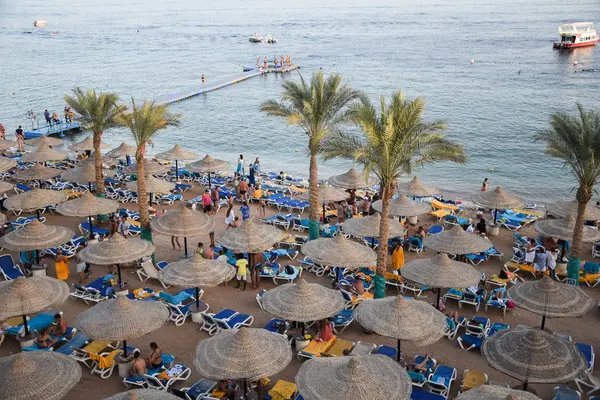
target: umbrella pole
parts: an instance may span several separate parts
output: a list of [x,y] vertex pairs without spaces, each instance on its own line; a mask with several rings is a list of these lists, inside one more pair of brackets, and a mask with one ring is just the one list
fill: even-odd
[[125,339],[123,342],[123,348],[124,358],[127,358],[128,354],[127,353],[127,342]]
[[375,244],[374,242],[375,238],[373,236],[371,239],[371,246],[373,250],[375,248]]
[[322,210],[322,216],[323,214],[322,219],[324,225],[325,223],[325,203],[323,203]]
[[29,334],[29,330],[27,322],[27,319],[25,315],[22,316],[23,320],[23,323],[25,336],[27,336]]
[[494,211],[494,225],[496,225],[497,221],[497,217],[498,211],[496,208]]
[[200,291],[199,287],[196,287],[195,290],[196,303],[197,311],[199,310],[200,306]]
[[38,208],[36,211],[37,218],[40,222],[40,212]]
[[90,234],[89,239],[93,239],[93,232],[92,217],[90,216],[88,216],[88,220],[90,228]]
[[184,252],[185,258],[188,258],[187,240],[187,237],[184,237]]
[[523,391],[527,391],[528,386],[528,382],[527,379],[524,383],[523,387]]
[[208,172],[208,176],[209,190],[211,189],[211,174],[212,173]]
[[544,314],[542,317],[541,328],[539,328],[543,331],[544,330],[546,317]]
[[436,303],[435,308],[439,310],[440,299],[441,295],[441,288],[437,288],[437,299]]
[[401,360],[401,340],[399,339],[397,339],[397,362],[400,362]]
[[91,182],[88,182],[88,187],[91,194],[92,191],[92,186]]
[[117,264],[118,278],[118,283],[120,289],[120,287],[122,282],[122,278],[121,273],[120,264]]
[[147,194],[149,195],[149,205],[152,206],[152,193]]
[[40,265],[40,259],[39,250],[35,250],[36,260],[37,265]]
[[247,400],[248,398],[247,381],[248,380],[244,380],[243,383],[243,398]]
[[176,183],[178,180],[178,160],[175,160],[176,168]]
[[126,161],[128,167],[129,166],[131,165],[131,158],[128,154],[126,157]]

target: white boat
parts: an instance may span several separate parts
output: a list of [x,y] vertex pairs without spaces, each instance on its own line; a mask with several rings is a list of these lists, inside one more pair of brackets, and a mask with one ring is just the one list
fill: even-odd
[[599,39],[596,31],[592,22],[580,22],[576,23],[571,23],[559,26],[559,35],[560,41],[554,43],[553,47],[556,49],[569,49],[587,46],[595,46]]
[[36,19],[33,24],[34,27],[45,27],[47,23],[48,22],[42,19]]
[[249,42],[256,43],[258,43],[262,41],[262,36],[261,38],[258,34],[254,33],[249,39]]
[[268,35],[266,36],[265,37],[265,43],[272,44],[274,44],[278,42],[272,35]]

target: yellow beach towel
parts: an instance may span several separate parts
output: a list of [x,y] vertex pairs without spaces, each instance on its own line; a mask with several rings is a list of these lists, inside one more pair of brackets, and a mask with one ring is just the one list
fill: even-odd
[[110,368],[114,365],[115,361],[114,360],[115,356],[121,352],[121,350],[120,349],[116,349],[104,356],[96,353],[90,353],[90,359],[93,361],[97,361],[98,363],[98,367],[101,369],[105,369]]
[[290,400],[296,391],[296,386],[294,383],[282,380],[279,380],[268,393],[272,398],[274,400]]
[[58,262],[58,260],[55,264],[57,279],[65,281],[68,279],[70,272],[67,261],[62,261]]

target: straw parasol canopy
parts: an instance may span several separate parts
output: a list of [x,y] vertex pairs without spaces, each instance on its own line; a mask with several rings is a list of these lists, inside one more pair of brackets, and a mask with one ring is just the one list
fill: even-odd
[[462,393],[456,397],[456,400],[543,400],[539,397],[526,391],[516,390],[504,387],[492,385],[482,385]]
[[522,199],[516,196],[507,193],[499,186],[492,191],[481,192],[473,196],[472,201],[477,205],[483,208],[492,210],[503,209],[513,209],[522,207],[524,203]]
[[0,151],[4,151],[12,147],[16,146],[16,141],[12,140],[8,140],[0,139]]
[[14,184],[8,182],[2,181],[0,181],[0,193],[2,193],[10,190],[14,188]]
[[420,346],[429,345],[434,343],[444,336],[446,325],[446,316],[426,302],[418,300],[406,300],[401,296],[396,297],[390,297],[362,302],[355,310],[357,320],[363,327],[380,335],[394,338],[398,340],[409,340]]
[[425,259],[417,259],[409,262],[402,267],[402,276],[407,279],[418,283],[436,288],[452,288],[457,287],[462,288],[477,285],[481,279],[481,272],[474,268],[470,265],[465,263],[451,260],[446,253],[441,253],[431,258]]
[[[147,159],[143,159],[144,174],[163,174],[169,171],[170,167],[153,162]],[[133,164],[125,168],[125,173],[130,174],[134,174],[134,175],[138,173],[138,169],[137,164]]]
[[0,225],[4,225],[7,221],[7,218],[5,214],[0,213]]
[[165,235],[180,237],[191,237],[205,234],[213,230],[215,223],[213,218],[208,216],[204,213],[196,212],[183,205],[179,210],[170,211],[160,216],[154,218],[151,222],[151,227],[154,232]]
[[439,193],[439,189],[429,185],[423,183],[415,176],[411,181],[407,182],[399,183],[397,187],[398,192],[407,196],[416,197],[427,197],[432,196]]
[[588,364],[582,353],[578,349],[574,343],[537,329],[512,329],[498,332],[484,341],[481,348],[481,352],[488,362],[490,366],[520,381],[535,383],[562,383],[572,381],[587,369]]
[[301,252],[307,257],[313,260],[314,263],[336,267],[349,268],[354,269],[373,266],[375,265],[377,256],[376,252],[366,245],[344,238],[341,234],[333,238],[321,238],[310,241],[302,245]]
[[75,234],[73,230],[62,226],[56,226],[41,223],[38,219],[33,219],[31,222],[22,228],[10,232],[0,238],[0,247],[15,251],[26,251],[53,248],[61,245],[71,240]]
[[[342,231],[355,237],[370,237],[377,238],[379,237],[379,233],[381,218],[381,213],[376,213],[367,217],[347,219],[341,226]],[[403,225],[398,220],[393,218],[388,218],[388,237],[392,238],[403,235],[405,230]]]
[[111,341],[135,339],[150,333],[160,328],[169,317],[169,310],[163,303],[159,302],[131,300],[125,296],[118,296],[113,299],[108,299],[77,315],[72,323],[75,327],[93,339]]
[[[564,218],[570,215],[576,215],[578,208],[578,204],[577,200],[572,200],[568,201],[559,201],[555,203],[551,204],[547,206],[549,213],[556,217],[560,218]],[[600,209],[591,203],[587,203],[584,215],[584,220],[600,220]]]
[[206,155],[205,157],[200,160],[193,163],[187,165],[186,168],[191,171],[195,172],[199,172],[212,173],[228,169],[230,164],[226,161],[214,158],[210,155]]
[[267,224],[257,222],[252,219],[248,219],[242,223],[242,225],[234,229],[227,230],[224,234],[217,242],[223,247],[234,250],[235,252],[248,253],[259,253],[268,250],[276,243],[282,240],[283,236],[283,232],[275,227]]
[[556,318],[567,317],[580,317],[585,314],[597,303],[585,293],[577,286],[557,282],[547,276],[539,280],[520,282],[508,289],[508,294],[510,298],[519,307],[527,310],[539,315]]
[[366,188],[374,184],[374,180],[369,178],[364,174],[359,173],[356,169],[352,168],[350,170],[343,174],[333,176],[329,178],[329,183],[333,186],[340,188],[349,190]]
[[41,163],[49,161],[56,161],[63,160],[67,157],[67,153],[61,151],[55,150],[46,145],[44,145],[39,147],[35,150],[31,152],[24,154],[21,159],[24,162],[36,162]]
[[438,234],[427,236],[423,241],[423,245],[435,251],[455,255],[459,255],[479,253],[487,251],[492,247],[492,243],[487,238],[471,233],[465,232],[460,226],[456,226],[451,229],[446,230]]
[[264,329],[252,328],[242,328],[240,329],[225,330],[213,337],[200,341],[196,349],[194,364],[201,376],[210,379],[255,380],[275,375],[286,367],[292,359],[292,353],[288,340],[282,336]]
[[307,361],[301,366],[296,377],[296,382],[299,392],[305,400],[370,400],[375,399],[398,400],[409,400],[412,389],[411,381],[405,369],[386,355],[363,355],[365,356],[316,358]]
[[[115,158],[109,156],[103,155],[102,158],[102,164],[103,168],[111,168],[117,165],[119,161]],[[95,152],[92,152],[89,157],[79,162],[79,166],[87,164],[91,164],[95,166]]]
[[46,136],[42,136],[37,138],[26,140],[25,143],[26,144],[30,146],[38,147],[43,146],[60,146],[63,144],[63,140],[57,138]]
[[[72,150],[79,152],[87,151],[91,151],[94,150],[94,146],[93,139],[90,135],[80,142],[75,143],[68,147]],[[105,144],[101,143],[99,148],[105,148],[109,147]]]
[[[72,182],[83,185],[87,185],[96,181],[96,172],[94,163],[83,163],[83,164],[75,168],[64,171],[61,175],[61,178],[66,181]],[[102,169],[103,178],[109,177],[114,175],[114,171]]]
[[113,149],[106,153],[106,155],[110,157],[117,158],[128,156],[132,156],[135,155],[136,151],[136,147],[132,146],[129,145],[124,142],[122,142],[117,148]]
[[8,318],[38,313],[54,304],[65,302],[69,298],[70,292],[69,287],[67,283],[54,278],[44,276],[27,278],[20,277],[16,279],[8,281],[0,282],[0,320],[4,320]]
[[17,353],[0,359],[0,382],[2,382],[2,390],[0,394],[0,399],[23,400],[36,400],[42,398],[49,400],[60,400],[81,380],[82,371],[77,361],[70,357],[56,352],[48,351],[31,351]]
[[173,148],[167,151],[156,154],[155,157],[159,159],[166,160],[193,160],[199,158],[199,155],[191,151],[185,150],[180,147],[177,143]]
[[64,192],[46,189],[41,189],[35,188],[29,191],[10,197],[4,202],[4,207],[10,210],[21,210],[25,212],[32,212],[41,208],[61,203],[67,200],[67,197]]
[[79,256],[82,261],[97,265],[111,265],[132,262],[151,255],[156,249],[151,242],[137,238],[126,238],[121,235],[115,234],[108,239],[88,246],[80,251]]
[[17,164],[16,160],[7,157],[1,156],[0,157],[0,171],[5,171],[15,167]]
[[154,389],[135,389],[122,392],[112,396],[104,399],[105,400],[180,400],[180,397],[174,395],[167,392],[161,391]]
[[[391,200],[389,205],[388,212],[389,215],[399,215],[407,217],[417,216],[431,211],[431,206],[427,203],[408,199],[405,195],[401,195],[395,199]],[[382,200],[378,200],[373,203],[373,208],[377,211],[381,212],[383,207]]]
[[[147,193],[168,193],[176,187],[175,183],[166,181],[166,180],[156,178],[152,175],[146,172],[145,176],[145,180]],[[130,190],[137,192],[138,188],[138,181],[133,181],[127,183],[126,187]]]
[[[318,186],[318,203],[324,205],[330,202],[337,202],[342,201],[349,198],[350,194],[344,191],[337,188],[326,186]],[[297,197],[302,200],[310,200],[310,193],[309,191],[301,194]]]
[[89,192],[85,192],[81,197],[62,203],[56,207],[56,211],[65,216],[82,217],[86,217],[101,214],[107,214],[116,211],[119,207],[118,201],[94,196]]
[[288,321],[305,322],[316,321],[331,317],[344,308],[345,304],[345,300],[339,291],[328,288],[318,284],[308,283],[303,279],[296,283],[290,283],[279,286],[264,293],[261,299],[263,309],[268,312],[281,318]]
[[[533,224],[534,229],[543,236],[569,241],[573,241],[573,236],[575,224],[575,214],[569,214],[566,218],[538,221]],[[583,242],[593,242],[597,240],[599,236],[598,231],[588,226],[583,226],[583,231],[582,238]]]
[[30,168],[22,170],[17,171],[12,177],[16,180],[24,181],[37,180],[45,180],[53,178],[61,174],[63,172],[56,168],[46,167],[40,164],[35,164]]
[[187,287],[214,287],[233,278],[236,273],[235,268],[226,262],[215,260],[204,259],[200,254],[196,253],[190,258],[187,258],[177,262],[170,263],[159,272],[159,279],[166,284]]

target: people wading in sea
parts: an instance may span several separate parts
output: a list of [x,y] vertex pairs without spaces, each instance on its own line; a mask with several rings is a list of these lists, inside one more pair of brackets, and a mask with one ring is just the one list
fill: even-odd
[[488,178],[485,178],[483,182],[481,187],[481,191],[487,192],[488,190]]

